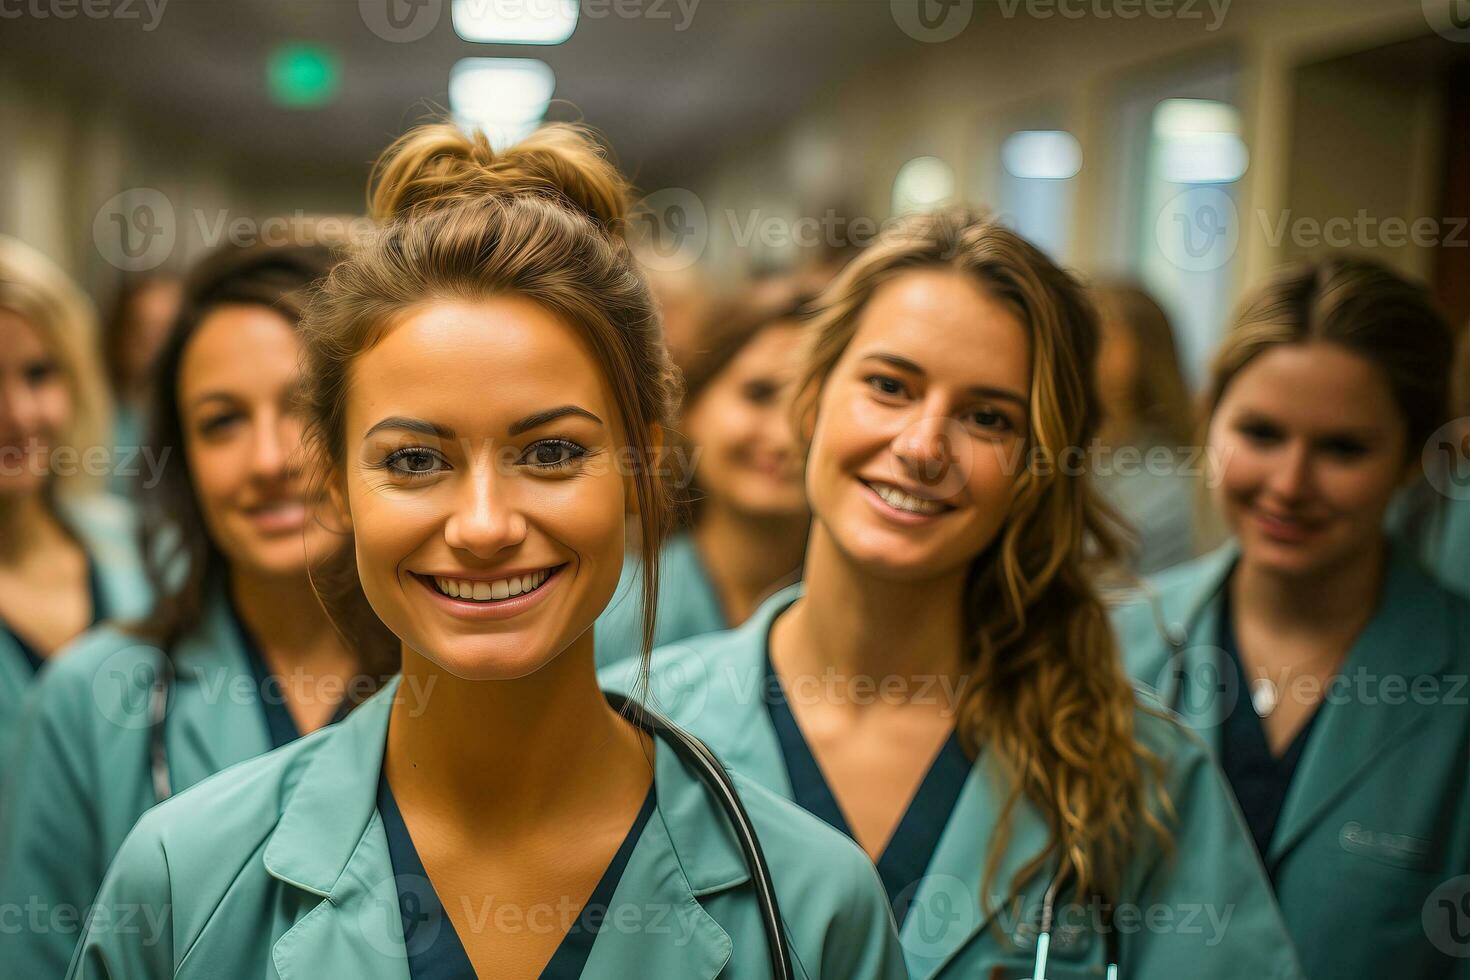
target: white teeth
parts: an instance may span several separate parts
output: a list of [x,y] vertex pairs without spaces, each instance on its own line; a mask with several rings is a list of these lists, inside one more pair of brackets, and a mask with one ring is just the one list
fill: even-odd
[[874,483],[870,485],[883,500],[895,509],[918,514],[936,514],[945,509],[943,504],[937,501],[924,500],[890,485]]
[[435,585],[441,593],[451,597],[484,601],[502,600],[535,590],[543,584],[549,575],[547,570],[490,582],[453,579],[442,577],[434,577]]

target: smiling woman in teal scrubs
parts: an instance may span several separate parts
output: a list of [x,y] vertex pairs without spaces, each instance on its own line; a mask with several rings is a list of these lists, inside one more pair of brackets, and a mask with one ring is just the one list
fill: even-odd
[[148,592],[137,548],[132,510],[124,500],[101,492],[100,478],[107,471],[104,441],[110,424],[106,393],[95,349],[95,318],[86,297],[50,261],[20,242],[0,235],[0,761],[9,769],[8,747],[23,701],[43,665],[84,629],[105,618],[132,618],[147,611]]
[[[32,911],[47,925],[0,931],[0,959],[25,977],[61,977],[80,933],[81,912],[91,903],[110,860],[140,815],[165,795],[325,724],[373,691],[396,667],[396,652],[379,626],[373,665],[345,647],[311,591],[310,574],[325,575],[330,558],[351,556],[346,540],[309,516],[310,500],[299,458],[302,424],[291,401],[300,385],[298,320],[306,288],[329,268],[330,251],[311,247],[226,249],[207,257],[190,278],[182,315],[163,353],[151,416],[157,425],[149,447],[168,463],[145,497],[153,576],[164,598],[152,615],[138,623],[105,625],[85,635],[41,678],[19,726],[13,763],[6,774],[11,802],[0,826],[0,903]],[[172,667],[165,718],[155,721],[153,684],[166,664]]]
[[[755,978],[773,975],[771,952],[785,936],[797,975],[838,980],[902,977],[902,963],[882,887],[858,848],[796,807],[746,783],[738,791],[771,873],[744,859],[734,796],[715,796],[666,734],[651,735],[597,686],[592,626],[618,584],[630,513],[656,550],[668,509],[652,465],[677,387],[647,288],[621,235],[629,195],[622,177],[577,128],[550,125],[503,153],[447,124],[412,130],[390,149],[375,174],[374,209],[385,227],[332,271],[307,316],[310,418],[341,520],[352,527],[362,592],[401,642],[402,676],[339,725],[215,777],[146,814],[111,867],[70,976],[91,977],[544,977]],[[160,927],[125,934],[107,922],[139,908]]]
[[[810,441],[805,482],[814,517],[802,584],[774,597],[743,627],[655,652],[653,701],[706,739],[733,769],[803,805],[854,838],[875,861],[899,922],[911,977],[1099,977],[1114,963],[1125,977],[1295,977],[1296,966],[1261,868],[1222,780],[1202,745],[1128,684],[1102,606],[1083,570],[1084,540],[1090,534],[1106,554],[1115,548],[1083,466],[1066,449],[1088,445],[1099,414],[1092,379],[1097,340],[1096,318],[1077,282],[993,218],[955,209],[907,219],[851,264],[823,297],[797,401],[798,421]],[[629,671],[608,682],[638,685]]]
[[1216,499],[1235,536],[1225,548],[1160,576],[1146,599],[1119,610],[1117,618],[1129,669],[1178,709],[1218,756],[1250,825],[1309,978],[1462,976],[1470,947],[1470,603],[1445,590],[1385,537],[1382,519],[1397,489],[1419,476],[1421,448],[1446,417],[1450,334],[1424,290],[1367,261],[1332,260],[1282,271],[1251,296],[1217,357],[1208,390]]
[[[799,572],[810,516],[802,490],[801,457],[787,422],[786,408],[797,362],[806,303],[794,284],[776,284],[717,308],[695,343],[697,349],[684,370],[686,393],[679,423],[683,438],[672,457],[680,481],[693,477],[681,515],[686,525],[668,537],[660,553],[661,580],[654,639],[656,646],[740,624],[773,592],[791,583]],[[595,626],[599,665],[637,657],[642,649],[641,558],[630,554],[615,596]]]

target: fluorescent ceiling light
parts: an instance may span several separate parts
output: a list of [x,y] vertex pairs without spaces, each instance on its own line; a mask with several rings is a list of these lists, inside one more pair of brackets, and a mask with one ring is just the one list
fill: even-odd
[[580,6],[578,0],[452,0],[452,24],[457,35],[467,41],[481,43],[533,44],[559,44],[567,40],[575,30]]
[[1001,158],[1005,170],[1014,177],[1033,179],[1067,179],[1076,175],[1082,167],[1082,151],[1077,139],[1066,131],[1019,131],[1007,138],[1001,147]]
[[1172,99],[1160,103],[1155,109],[1153,123],[1154,137],[1159,147],[1159,173],[1166,181],[1183,184],[1231,183],[1243,176],[1249,166],[1249,152],[1240,135],[1241,125],[1238,109],[1226,103],[1208,100]]
[[455,120],[463,129],[482,129],[497,148],[503,149],[529,134],[544,119],[555,85],[555,78],[551,68],[543,62],[532,59],[469,58],[458,61],[452,68],[449,86],[450,109]]
[[947,202],[954,196],[955,180],[953,170],[941,159],[929,155],[910,160],[901,167],[895,179],[893,191],[893,212],[899,214],[914,211],[927,211]]

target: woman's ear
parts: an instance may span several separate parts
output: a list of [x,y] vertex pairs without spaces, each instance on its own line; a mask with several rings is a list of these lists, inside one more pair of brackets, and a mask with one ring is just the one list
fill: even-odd
[[341,469],[324,465],[319,471],[314,480],[319,490],[313,496],[317,503],[318,520],[321,525],[334,533],[344,535],[351,534],[353,529],[352,520]]

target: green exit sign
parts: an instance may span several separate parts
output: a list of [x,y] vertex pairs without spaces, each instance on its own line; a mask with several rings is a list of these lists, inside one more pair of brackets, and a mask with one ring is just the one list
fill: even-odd
[[269,91],[274,103],[291,108],[313,108],[327,105],[335,98],[340,82],[340,65],[335,55],[320,46],[304,43],[291,43],[277,47],[269,57],[267,71]]

